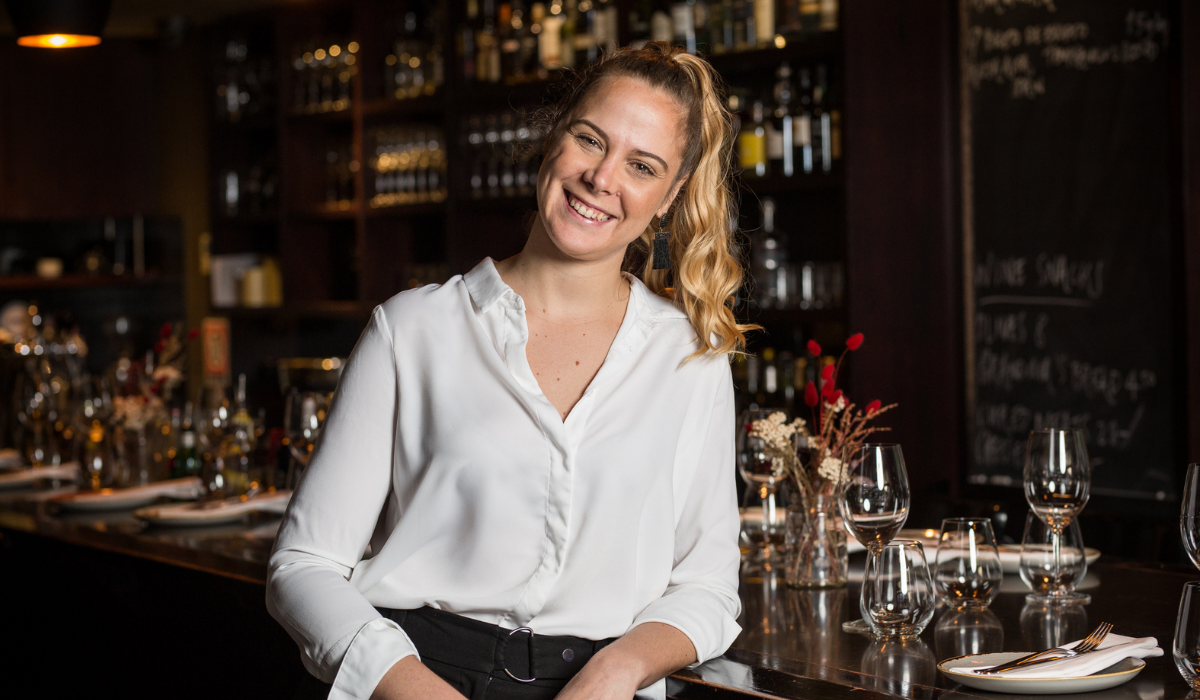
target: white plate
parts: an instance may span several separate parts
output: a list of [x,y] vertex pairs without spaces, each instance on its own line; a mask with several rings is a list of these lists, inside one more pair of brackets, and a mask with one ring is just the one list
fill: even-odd
[[88,512],[123,510],[136,508],[150,504],[161,496],[167,496],[177,498],[195,498],[199,496],[200,480],[194,476],[127,488],[79,492],[51,499],[61,510]]
[[[1022,546],[1018,545],[999,545],[998,547],[1002,569],[1005,574],[1018,575],[1019,571],[1020,550]],[[1086,562],[1089,567],[1101,557],[1101,552],[1095,548],[1085,547],[1085,552]]]
[[1145,667],[1145,661],[1141,659],[1127,658],[1108,668],[1088,676],[1072,678],[1003,678],[978,675],[962,669],[979,668],[998,665],[1033,652],[1000,652],[951,658],[938,663],[938,669],[953,680],[969,687],[991,692],[1026,694],[1066,694],[1091,692],[1115,687],[1131,680]]
[[155,525],[162,526],[189,527],[225,524],[240,520],[250,513],[256,511],[272,511],[280,505],[285,506],[291,495],[291,491],[280,491],[272,494],[265,494],[246,501],[236,498],[227,499],[223,501],[198,504],[194,503],[172,504],[162,506],[140,508],[132,512],[134,516]]
[[42,479],[56,479],[74,482],[78,471],[78,464],[73,462],[68,464],[26,468],[15,471],[0,473],[0,489],[13,489],[27,487]]

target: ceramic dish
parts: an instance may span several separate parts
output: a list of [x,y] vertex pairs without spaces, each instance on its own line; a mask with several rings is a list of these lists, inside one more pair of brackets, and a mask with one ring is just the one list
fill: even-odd
[[217,502],[172,504],[161,506],[139,508],[133,512],[134,516],[151,524],[160,526],[191,527],[225,524],[238,521],[251,512],[260,511],[272,511],[281,505],[285,508],[291,492],[278,492],[273,494],[267,494],[245,501],[237,497]]
[[[1018,575],[1021,545],[999,545],[998,548],[1002,569],[1005,574]],[[1101,554],[1099,550],[1089,547],[1085,547],[1085,555],[1088,566],[1091,566],[1094,562],[1100,558]]]
[[938,664],[938,669],[948,677],[963,685],[983,691],[1017,694],[1063,694],[1086,693],[1115,687],[1131,680],[1146,666],[1143,659],[1127,658],[1108,668],[1088,676],[1069,678],[1008,678],[983,676],[972,673],[966,669],[989,667],[1019,658],[1033,652],[1001,652],[957,657],[945,660]]
[[61,510],[83,512],[108,511],[132,509],[150,504],[162,496],[177,498],[193,499],[199,496],[200,480],[194,477],[191,477],[126,488],[79,492],[51,499]]

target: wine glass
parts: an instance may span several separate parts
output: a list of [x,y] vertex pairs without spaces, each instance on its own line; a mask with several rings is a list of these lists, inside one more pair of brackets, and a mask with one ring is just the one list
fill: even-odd
[[1172,649],[1172,654],[1177,668],[1194,693],[1200,691],[1200,580],[1185,583],[1179,606],[1176,629]]
[[770,415],[783,412],[776,409],[764,409],[752,408],[745,412],[740,423],[737,444],[737,461],[739,472],[747,484],[747,497],[752,489],[758,493],[762,502],[762,520],[758,531],[749,533],[752,543],[757,545],[756,558],[770,558],[772,546],[782,545],[783,516],[777,507],[777,484],[784,479],[783,466],[778,459],[774,459],[763,438],[751,434],[751,427],[755,421],[768,419]]
[[1033,594],[1036,598],[1059,603],[1086,602],[1088,596],[1074,592],[1061,585],[1062,549],[1062,532],[1086,505],[1090,488],[1090,468],[1083,433],[1077,430],[1042,429],[1032,431],[1028,441],[1023,481],[1026,498],[1036,516],[1050,528],[1054,561],[1053,584],[1044,594]]
[[[868,554],[883,548],[903,526],[907,518],[910,502],[909,487],[901,445],[885,443],[866,443],[852,454],[847,453],[844,457],[847,472],[841,488],[839,502],[844,522],[856,539],[868,549]],[[844,631],[866,633],[872,630],[865,620],[849,621],[843,625]],[[863,588],[871,585],[870,579],[864,576]]]
[[1184,547],[1194,565],[1200,569],[1200,462],[1188,465],[1181,506],[1180,527]]
[[297,475],[294,468],[296,463],[301,464],[301,470],[308,465],[314,447],[325,420],[332,394],[314,391],[303,391],[294,388],[288,392],[284,420],[287,443],[292,460],[285,479],[285,488],[289,489],[294,488]]

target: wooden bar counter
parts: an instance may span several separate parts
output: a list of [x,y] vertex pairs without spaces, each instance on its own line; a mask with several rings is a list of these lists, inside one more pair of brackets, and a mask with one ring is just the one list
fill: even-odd
[[[0,494],[0,581],[1,697],[86,697],[108,689],[130,698],[291,698],[304,674],[296,647],[265,611],[263,582],[278,518],[253,516],[240,524],[199,529],[149,528],[126,512],[106,514],[58,514],[46,503],[27,503],[12,494]],[[968,653],[1034,649],[1082,637],[1100,621],[1112,622],[1120,635],[1156,637],[1167,655],[1150,660],[1138,678],[1114,689],[1088,694],[1090,700],[1149,700],[1185,697],[1188,690],[1169,656],[1182,583],[1200,576],[1185,569],[1102,558],[1090,568],[1084,586],[1093,602],[1058,615],[1024,602],[1025,586],[1015,577],[1006,577],[1002,593],[988,610],[969,614],[941,608],[918,641],[884,642],[841,632],[841,622],[858,616],[858,586],[809,592],[787,588],[779,571],[743,575],[743,632],[725,656],[670,678],[669,695],[678,699],[767,698],[794,699],[904,697],[929,699],[1018,697],[983,693],[958,686],[935,670],[937,660]]]

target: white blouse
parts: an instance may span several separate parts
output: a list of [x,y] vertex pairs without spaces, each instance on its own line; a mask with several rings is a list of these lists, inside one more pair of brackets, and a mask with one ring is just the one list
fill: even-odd
[[[317,448],[285,515],[268,568],[267,607],[299,645],[306,668],[333,687],[330,699],[368,698],[388,669],[401,658],[418,653],[405,633],[374,608],[414,609],[426,605],[508,628],[531,627],[535,633],[599,639],[619,636],[650,620],[669,624],[688,636],[701,662],[722,654],[738,635],[739,522],[734,480],[734,398],[729,363],[720,355],[683,362],[698,346],[696,332],[683,312],[628,275],[632,289],[625,317],[602,366],[565,421],[543,394],[527,362],[525,302],[503,281],[489,258],[464,276],[399,294],[375,309],[346,366]],[[663,697],[662,681],[648,695]]]

